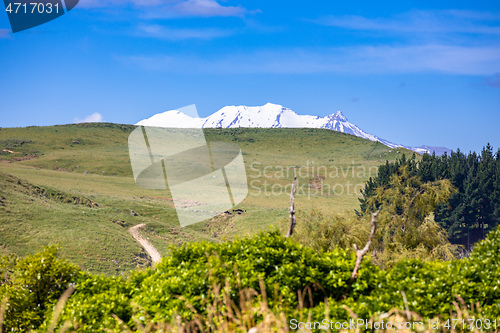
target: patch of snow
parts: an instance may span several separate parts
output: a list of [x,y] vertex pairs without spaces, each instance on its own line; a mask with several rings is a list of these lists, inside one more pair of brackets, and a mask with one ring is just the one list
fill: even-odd
[[140,121],[136,125],[156,127],[179,128],[235,128],[242,127],[265,128],[320,128],[333,130],[349,134],[372,141],[377,141],[391,148],[406,148],[421,154],[426,152],[432,154],[433,150],[439,153],[451,150],[441,147],[429,147],[425,146],[417,147],[411,147],[393,143],[386,140],[365,132],[361,129],[348,121],[341,111],[338,111],[325,117],[306,115],[299,115],[290,109],[276,104],[268,103],[263,106],[256,106],[252,107],[244,106],[226,106],[213,114],[205,118],[193,118],[177,110],[168,111],[161,113]]

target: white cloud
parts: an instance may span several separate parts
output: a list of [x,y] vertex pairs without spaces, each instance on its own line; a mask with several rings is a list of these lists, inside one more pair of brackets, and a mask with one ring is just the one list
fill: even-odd
[[[320,19],[315,23],[359,31],[366,31],[368,37],[376,37],[376,42],[365,42],[358,46],[281,49],[276,48],[254,49],[247,52],[233,52],[226,54],[191,54],[137,55],[117,57],[123,63],[148,70],[184,73],[231,73],[235,74],[256,73],[345,73],[360,74],[393,73],[414,73],[433,72],[464,75],[489,75],[500,71],[500,46],[498,38],[500,34],[500,14],[461,10],[419,11],[415,10],[389,18],[370,18],[359,16],[330,16]],[[159,25],[143,25],[138,28],[138,35],[169,40],[198,39],[207,39],[228,36],[236,31],[220,29],[174,29]],[[175,15],[224,15],[220,10],[222,6],[214,0],[170,0],[167,6],[171,9],[175,7]],[[158,16],[165,15],[162,6],[151,12]],[[229,10],[228,15],[237,15],[238,11]],[[383,40],[377,37],[383,35]]]
[[82,120],[78,119],[80,118],[75,118],[74,121],[76,123],[96,122],[102,122],[103,120],[103,119],[102,115],[97,112],[87,116]]
[[466,47],[435,44],[427,45],[397,46],[368,46],[310,49],[266,50],[209,57],[160,55],[156,56],[134,56],[116,57],[127,65],[143,68],[144,70],[189,73],[215,73],[220,74],[273,73],[309,74],[314,73],[348,73],[355,74],[435,72],[453,74],[480,75],[488,75],[500,71],[500,46],[482,47]]
[[85,8],[105,8],[130,5],[134,7],[144,10],[142,17],[147,19],[162,18],[185,17],[214,17],[237,16],[244,16],[248,11],[244,8],[240,6],[224,6],[215,0],[80,0],[80,7]]
[[213,0],[188,0],[186,1],[182,1],[167,9],[167,16],[169,12],[171,12],[180,16],[200,16],[204,17],[223,16],[241,16],[246,13],[246,9],[239,6],[238,7],[232,6],[224,6],[220,5],[217,1]]
[[314,22],[324,25],[353,30],[376,31],[391,32],[395,34],[416,33],[458,33],[489,34],[500,35],[500,28],[498,24],[500,20],[500,16],[489,13],[454,10],[428,11],[419,11],[415,10],[406,13],[400,14],[391,18],[368,18],[361,16],[354,15],[336,16],[330,16],[322,17]]
[[117,6],[123,5],[122,6],[131,4],[134,5],[146,7],[151,6],[159,6],[172,1],[156,0],[80,0],[78,6],[81,8],[99,8]]
[[214,28],[198,29],[175,28],[171,28],[160,25],[152,24],[150,25],[142,25],[138,26],[138,30],[137,35],[144,37],[148,37],[161,39],[175,41],[179,40],[192,39],[210,39],[222,37],[226,37],[232,35],[234,32],[230,30],[226,30]]

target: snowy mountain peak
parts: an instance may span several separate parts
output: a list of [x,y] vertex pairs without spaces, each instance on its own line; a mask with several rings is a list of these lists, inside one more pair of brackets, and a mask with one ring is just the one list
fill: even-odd
[[342,121],[348,121],[346,117],[343,115],[341,111],[337,111],[337,112],[328,116],[330,119]]
[[227,106],[222,108],[213,114],[205,118],[193,118],[177,110],[169,111],[157,114],[136,124],[139,125],[157,127],[184,128],[226,128],[245,127],[268,128],[320,128],[333,130],[353,135],[373,141],[378,141],[391,148],[404,147],[420,153],[429,152],[433,152],[425,146],[419,147],[409,147],[393,143],[373,135],[367,133],[355,125],[349,122],[342,112],[338,111],[325,117],[306,115],[299,115],[290,109],[277,104],[268,103],[262,106]]

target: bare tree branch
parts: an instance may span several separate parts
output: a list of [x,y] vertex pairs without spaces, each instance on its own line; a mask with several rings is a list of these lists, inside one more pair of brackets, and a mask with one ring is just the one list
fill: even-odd
[[290,224],[288,232],[286,236],[284,237],[290,237],[293,233],[296,222],[295,213],[294,200],[294,196],[296,189],[296,184],[297,178],[295,174],[294,180],[292,186],[290,198]]
[[359,270],[362,260],[364,256],[368,251],[372,243],[376,228],[377,217],[380,211],[380,209],[377,210],[377,211],[372,214],[371,223],[371,230],[370,234],[369,239],[364,248],[360,250],[358,250],[356,244],[354,244],[354,248],[356,252],[357,259],[356,260],[355,267],[352,273],[350,280],[353,281],[356,279],[358,270]]

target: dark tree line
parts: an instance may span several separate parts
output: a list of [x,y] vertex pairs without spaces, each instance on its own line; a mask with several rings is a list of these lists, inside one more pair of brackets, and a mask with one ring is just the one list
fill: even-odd
[[440,156],[425,154],[420,161],[416,161],[415,153],[410,159],[404,155],[394,162],[388,162],[379,168],[377,177],[368,179],[362,192],[363,196],[360,200],[360,214],[364,213],[368,208],[367,202],[369,198],[374,196],[378,187],[389,185],[391,175],[397,174],[399,176],[401,166],[406,166],[411,175],[420,177],[422,182],[434,181],[448,178],[459,191],[451,197],[447,203],[439,205],[435,211],[435,219],[448,233],[449,238],[452,243],[464,245],[468,248],[479,240],[485,238],[486,234],[500,224],[500,148],[495,155],[489,143],[479,154],[472,152],[466,155],[459,150],[448,155]]

